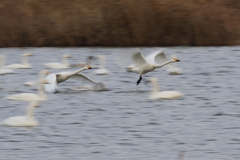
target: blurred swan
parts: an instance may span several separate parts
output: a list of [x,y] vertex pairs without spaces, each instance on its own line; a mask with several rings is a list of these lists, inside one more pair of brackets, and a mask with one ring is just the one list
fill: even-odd
[[44,91],[44,87],[43,84],[48,84],[48,81],[46,80],[40,80],[38,84],[38,94],[28,93],[24,93],[16,94],[6,97],[6,99],[20,101],[43,101],[47,100],[47,97]]
[[71,68],[76,68],[83,67],[87,65],[88,65],[94,68],[94,65],[91,63],[97,58],[94,56],[87,56],[86,61],[86,62],[79,63],[73,64],[70,65]]
[[62,63],[57,62],[47,63],[43,64],[48,68],[55,69],[61,69],[70,68],[68,58],[69,58],[73,57],[69,54],[66,54],[62,55]]
[[80,69],[75,71],[62,72],[56,73],[52,73],[47,76],[46,79],[49,83],[44,85],[45,91],[49,93],[53,93],[58,92],[57,89],[57,84],[58,84],[65,81],[70,78],[74,78],[83,79],[90,81],[93,83],[97,83],[95,82],[86,76],[82,74],[80,74],[78,73],[88,69],[91,69],[91,67],[87,65]]
[[109,70],[105,68],[106,59],[105,55],[98,55],[99,63],[99,65],[98,69],[95,70],[95,74],[100,75],[106,75],[110,73]]
[[152,89],[151,93],[149,97],[149,99],[176,99],[181,98],[185,95],[177,91],[159,91],[159,87],[157,78],[153,77],[152,76],[150,80],[152,84]]
[[33,114],[33,112],[34,108],[38,106],[38,102],[36,101],[30,101],[28,106],[26,110],[26,114],[25,116],[21,116],[11,117],[6,119],[1,122],[2,125],[18,127],[31,127],[39,125],[38,121],[35,118]]
[[[39,80],[43,80],[46,76],[47,75],[51,73],[47,70],[43,70],[39,72]],[[34,80],[36,81],[28,81],[24,83],[24,85],[29,86],[37,86],[38,82],[38,80]]]
[[32,68],[32,65],[29,63],[28,58],[29,56],[33,56],[33,54],[29,53],[24,53],[22,56],[22,64],[13,64],[4,66],[4,68],[14,68],[27,69]]
[[14,70],[5,68],[4,69],[5,65],[4,67],[5,63],[5,56],[1,55],[0,56],[0,75],[10,74],[14,73]]
[[[128,65],[127,71],[130,72],[138,73],[140,76],[137,82],[137,85],[139,85],[142,79],[142,75],[154,70],[157,68],[160,68],[170,63],[174,63],[180,61],[179,59],[175,58],[164,62],[160,64],[157,64],[155,59],[154,62],[152,60],[148,60],[153,58],[151,57],[156,57],[156,55],[154,56],[149,57],[151,58],[146,58],[142,55],[140,51],[138,51],[131,56],[131,60],[132,60],[134,64],[129,66]],[[160,56],[164,55],[164,53],[163,52],[159,53],[161,54]],[[156,54],[155,52],[154,54]]]

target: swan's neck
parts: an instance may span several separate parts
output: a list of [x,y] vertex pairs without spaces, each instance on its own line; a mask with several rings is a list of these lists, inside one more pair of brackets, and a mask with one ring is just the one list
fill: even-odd
[[0,68],[4,67],[5,63],[5,59],[3,55],[0,59]]
[[159,85],[157,81],[152,81],[152,94],[154,94],[158,92],[159,92]]
[[62,59],[62,63],[66,65],[67,66],[69,66],[69,63],[68,58],[67,58],[63,56]]
[[22,58],[22,64],[25,65],[30,65],[29,61],[28,60],[28,56],[23,55]]
[[84,70],[86,70],[85,66],[84,68],[82,68],[72,73],[71,75],[74,75]]
[[38,94],[41,98],[46,99],[46,95],[44,89],[44,85],[43,84],[39,82],[38,87]]
[[170,60],[169,61],[159,64],[155,65],[155,68],[159,68],[164,66],[170,63],[174,63],[176,61]]
[[27,108],[26,113],[27,118],[32,119],[33,119],[34,115],[33,114],[34,107],[35,108],[33,104],[35,102],[30,102]]
[[105,67],[105,57],[104,56],[100,56],[100,61],[99,59],[100,63],[99,61],[99,67],[100,69],[104,69]]

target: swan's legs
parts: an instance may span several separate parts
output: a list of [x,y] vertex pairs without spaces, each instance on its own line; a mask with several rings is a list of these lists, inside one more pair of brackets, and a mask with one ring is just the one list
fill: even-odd
[[137,82],[136,81],[137,85],[139,85],[142,79],[142,75],[140,75],[140,76]]

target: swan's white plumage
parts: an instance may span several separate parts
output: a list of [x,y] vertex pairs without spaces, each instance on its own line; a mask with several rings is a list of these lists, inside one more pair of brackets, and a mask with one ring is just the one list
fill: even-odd
[[182,92],[176,91],[159,91],[159,86],[157,78],[153,77],[151,77],[152,89],[151,93],[149,97],[149,99],[178,99],[183,97],[185,95],[181,93]]
[[89,78],[86,76],[82,74],[79,74],[79,72],[89,69],[91,69],[91,67],[90,66],[86,66],[78,70],[74,71],[62,72],[49,74],[46,78],[46,80],[50,83],[46,85],[44,85],[44,87],[46,92],[52,93],[57,92],[57,86],[58,88],[57,84],[58,84],[65,81],[70,78],[75,78],[89,80],[90,82],[90,78]]
[[70,68],[68,58],[69,58],[73,57],[69,54],[65,54],[63,55],[62,56],[62,62],[61,63],[59,62],[46,63],[44,64],[47,68],[56,69],[63,69]]
[[18,69],[16,68],[23,69],[27,69],[32,68],[32,65],[29,63],[28,58],[29,56],[33,56],[33,54],[29,53],[24,53],[22,56],[22,63],[20,64],[13,64],[4,66],[4,68],[11,68],[14,69],[12,68]]
[[33,112],[34,108],[38,106],[38,102],[36,101],[30,101],[26,111],[26,115],[25,116],[21,116],[11,117],[6,119],[1,122],[2,125],[17,127],[31,127],[39,125],[38,121],[37,121],[33,115]]
[[105,68],[106,58],[106,56],[104,55],[98,55],[99,63],[99,65],[98,69],[95,70],[95,74],[100,75],[106,75],[110,73],[110,71],[109,70]]

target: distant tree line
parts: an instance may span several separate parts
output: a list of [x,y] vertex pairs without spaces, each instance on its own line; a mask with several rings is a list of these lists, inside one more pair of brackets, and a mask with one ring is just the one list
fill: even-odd
[[47,0],[18,0],[14,1],[4,0],[0,0],[0,47],[44,46],[176,46],[183,45],[187,46],[234,45],[240,45],[240,0],[186,0],[182,1],[172,0],[70,0],[59,0],[55,1]]

